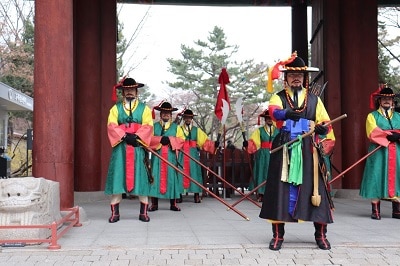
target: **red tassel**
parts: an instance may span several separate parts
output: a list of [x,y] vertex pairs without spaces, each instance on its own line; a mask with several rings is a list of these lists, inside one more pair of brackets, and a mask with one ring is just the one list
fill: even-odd
[[124,76],[117,84],[113,86],[112,97],[112,101],[115,102],[117,101],[117,92],[116,92],[118,88],[122,87],[123,83],[126,78],[126,76]]
[[115,102],[117,101],[117,95],[116,91],[119,84],[113,86],[112,97],[112,101]]
[[218,81],[220,85],[220,88],[218,92],[217,99],[214,112],[217,118],[221,121],[222,117],[222,108],[223,104],[222,99],[226,100],[228,104],[229,108],[229,110],[231,110],[230,106],[230,102],[226,85],[230,83],[229,76],[227,72],[226,68],[222,68],[221,72],[219,76]]
[[379,86],[377,90],[372,93],[371,92],[370,99],[370,108],[373,110],[377,109],[375,107],[375,98],[384,87],[383,83],[382,85]]
[[220,75],[218,80],[219,84],[228,84],[230,83],[229,76],[227,72],[226,68],[222,68]]
[[289,58],[283,61],[278,62],[281,64],[279,65],[285,65],[289,64],[293,62],[297,56],[297,51],[294,51]]

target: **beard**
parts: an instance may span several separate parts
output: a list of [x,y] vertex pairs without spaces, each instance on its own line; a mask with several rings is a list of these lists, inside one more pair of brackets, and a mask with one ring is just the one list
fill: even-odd
[[293,92],[296,91],[301,91],[302,90],[302,86],[291,86],[291,88]]
[[128,101],[132,101],[135,100],[136,97],[134,96],[127,96],[124,98]]

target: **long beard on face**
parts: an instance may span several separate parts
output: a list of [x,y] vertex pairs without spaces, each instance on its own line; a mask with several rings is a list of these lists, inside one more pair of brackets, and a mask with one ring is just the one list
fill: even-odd
[[124,99],[126,99],[126,101],[129,101],[127,102],[135,100],[137,98],[134,96],[128,96]]
[[302,90],[302,86],[291,86],[291,90],[294,92],[295,91],[301,91]]

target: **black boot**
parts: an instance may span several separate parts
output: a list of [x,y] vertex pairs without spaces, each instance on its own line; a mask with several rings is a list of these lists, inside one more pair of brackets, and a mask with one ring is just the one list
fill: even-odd
[[181,210],[176,204],[176,199],[170,199],[170,210],[175,211],[181,211]]
[[194,196],[194,202],[197,203],[201,203],[200,196],[199,198],[199,193],[195,193]]
[[392,204],[392,218],[400,219],[400,202],[396,201],[393,201]]
[[372,208],[371,220],[372,219],[379,220],[381,219],[380,210],[380,201],[376,201],[378,202],[371,202]]
[[257,199],[258,202],[262,202],[263,200],[263,194],[258,194]]
[[330,243],[329,242],[326,237],[327,229],[327,224],[323,224],[314,222],[315,232],[315,239],[317,244],[319,248],[323,250],[327,250],[331,249]]
[[118,222],[120,218],[119,211],[119,203],[115,204],[111,204],[111,215],[109,219],[109,223],[113,223]]
[[283,237],[285,232],[284,229],[284,223],[273,223],[272,226],[273,237],[270,242],[269,245],[269,249],[274,250],[280,250],[283,242],[284,241]]
[[158,198],[154,197],[152,197],[151,200],[152,204],[151,207],[149,207],[148,211],[153,212],[153,211],[157,211],[158,209]]
[[179,199],[176,199],[177,204],[178,203],[182,203],[183,202],[183,198],[181,193]]
[[147,210],[148,204],[140,202],[140,211],[139,220],[140,220],[144,222],[149,222],[150,220],[149,216],[147,214]]

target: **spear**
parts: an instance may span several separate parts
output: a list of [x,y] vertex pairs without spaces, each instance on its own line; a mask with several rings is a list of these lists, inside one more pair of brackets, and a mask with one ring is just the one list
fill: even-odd
[[[299,138],[295,138],[297,139],[294,139],[270,151],[271,154],[282,149],[285,145],[289,145],[297,141],[299,141]],[[332,120],[325,123],[324,125],[327,126],[342,119],[347,117],[347,114],[344,114]],[[310,130],[310,131],[303,134],[302,134],[300,139],[304,138],[313,134],[314,133],[314,129]]]
[[[237,99],[235,106],[235,112],[242,132],[243,141],[246,141],[246,137],[245,130],[243,123],[243,117],[242,113],[243,109],[243,97],[241,97]],[[250,170],[251,183],[252,181],[255,186],[255,183],[253,175],[253,170],[252,168],[250,156],[246,148],[244,147],[241,148],[246,152],[247,157]]]
[[243,97],[241,97],[237,99],[235,106],[235,111],[241,130],[243,139],[245,142],[246,138],[245,131],[243,123],[243,118],[242,114],[243,108]]
[[[197,181],[192,178],[183,171],[163,157],[156,152],[154,151],[150,148],[143,142],[141,140],[137,140],[141,146],[151,153],[151,154],[155,156],[167,164],[175,170],[181,174],[186,177],[192,182],[200,187],[204,190],[208,189],[205,187]],[[229,208],[233,210],[239,215],[246,220],[249,221],[250,219],[242,213],[236,209],[234,208],[226,202],[210,191],[208,193],[213,197]]]
[[[257,186],[252,190],[246,194],[240,199],[230,206],[233,207],[234,207],[241,202],[246,199],[250,196],[254,194],[258,189],[265,185],[267,181],[265,180]],[[230,208],[226,209],[229,210],[229,209]]]
[[346,173],[349,171],[361,162],[370,156],[384,146],[378,146],[373,150],[371,151],[361,158],[356,162],[345,170],[339,174],[334,178],[328,182],[328,186],[329,185],[336,180],[341,177]]
[[[237,192],[242,196],[246,196],[245,195],[242,191],[231,184],[223,178],[213,171],[208,167],[186,152],[182,150],[179,151],[183,153],[183,154],[198,164],[206,170],[212,174],[224,183]],[[259,207],[261,207],[260,204],[259,204],[250,198],[247,199],[252,202],[254,204]]]
[[226,123],[227,118],[229,113],[229,104],[225,99],[221,99],[223,104],[221,110],[222,108],[222,114],[221,123],[217,138],[217,142],[219,142],[221,136],[224,131],[224,127]]

